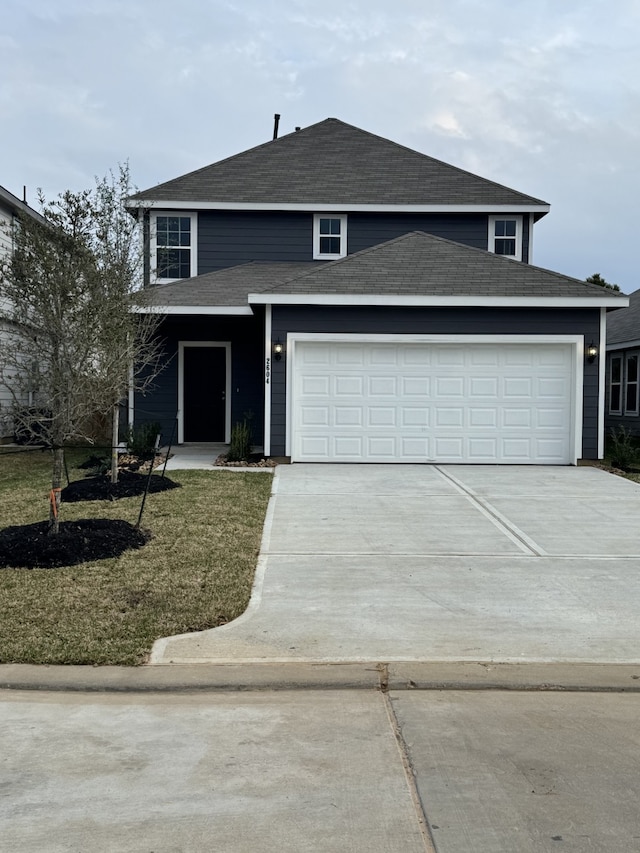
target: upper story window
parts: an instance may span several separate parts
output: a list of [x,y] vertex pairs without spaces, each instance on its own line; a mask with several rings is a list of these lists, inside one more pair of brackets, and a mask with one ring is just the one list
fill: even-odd
[[347,216],[320,215],[314,215],[313,259],[337,259],[347,256]]
[[162,282],[191,277],[197,275],[197,214],[174,214],[152,213],[150,226],[151,260],[152,281]]
[[489,216],[489,243],[488,248],[490,252],[501,255],[520,261],[522,257],[522,216],[503,217],[497,216]]

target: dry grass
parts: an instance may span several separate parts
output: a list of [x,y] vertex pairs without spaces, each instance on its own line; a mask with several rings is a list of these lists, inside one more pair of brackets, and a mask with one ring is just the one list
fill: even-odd
[[[213,627],[238,617],[248,604],[272,478],[268,473],[177,471],[170,475],[182,488],[148,496],[142,526],[151,530],[154,538],[141,550],[125,552],[121,557],[57,569],[0,569],[0,662],[52,664],[143,664],[156,638]],[[44,520],[48,512],[47,496],[50,480],[50,455],[40,451],[8,455],[0,453],[0,527]],[[117,518],[136,524],[141,498],[62,505],[62,519]],[[85,475],[70,468],[71,480]]]

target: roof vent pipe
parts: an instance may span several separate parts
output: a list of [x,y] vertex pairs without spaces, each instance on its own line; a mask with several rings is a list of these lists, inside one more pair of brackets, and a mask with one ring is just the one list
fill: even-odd
[[298,132],[302,129],[300,128],[302,127],[298,126],[296,128],[295,126],[295,131]]
[[274,121],[273,140],[276,140],[278,137],[278,130],[280,118],[280,114],[274,114]]

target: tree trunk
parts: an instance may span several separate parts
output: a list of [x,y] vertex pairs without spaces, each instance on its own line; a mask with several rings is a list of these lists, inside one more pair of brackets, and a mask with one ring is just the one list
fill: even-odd
[[119,405],[117,404],[113,407],[112,424],[112,432],[111,465],[111,483],[115,485],[118,481],[118,450],[117,450],[119,430]]
[[61,446],[56,446],[53,451],[52,486],[50,494],[50,505],[48,535],[57,535],[59,532],[59,515],[61,499],[61,489],[64,461],[64,448]]

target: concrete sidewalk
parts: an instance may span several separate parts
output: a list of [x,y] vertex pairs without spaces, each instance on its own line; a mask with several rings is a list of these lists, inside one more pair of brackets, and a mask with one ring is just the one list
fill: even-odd
[[[76,691],[0,691],[0,743],[2,747],[0,849],[24,853],[94,851],[101,853],[200,853],[219,850],[225,853],[344,853],[550,853],[554,851],[618,853],[640,852],[640,822],[638,818],[640,743],[640,698],[639,694],[490,691],[274,690],[147,692],[88,692]],[[151,673],[178,669],[155,667]]]
[[342,662],[429,664],[456,663],[637,664],[640,660],[640,524],[640,486],[591,467],[294,465],[277,468],[252,599],[246,614],[228,625],[204,632],[159,640],[153,648],[152,664]]

